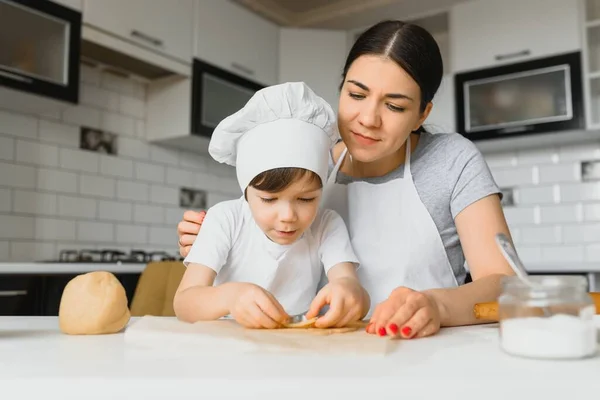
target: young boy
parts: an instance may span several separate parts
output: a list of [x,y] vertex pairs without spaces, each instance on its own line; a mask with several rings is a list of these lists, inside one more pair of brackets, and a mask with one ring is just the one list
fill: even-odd
[[[208,150],[215,160],[235,166],[238,180],[243,194],[241,198],[217,204],[207,212],[197,238],[184,262],[187,268],[174,299],[174,307],[177,317],[188,322],[217,319],[229,315],[244,326],[254,328],[276,328],[286,323],[291,315],[306,313],[307,318],[317,316],[322,305],[329,304],[329,311],[317,321],[316,327],[341,326],[362,319],[370,308],[369,296],[359,283],[356,272],[358,261],[352,249],[346,227],[341,217],[333,211],[319,209],[323,186],[327,180],[329,151],[338,138],[335,114],[328,104],[303,83],[286,83],[265,88],[257,92],[241,110],[223,120],[214,130]],[[323,268],[329,282],[315,297]]]

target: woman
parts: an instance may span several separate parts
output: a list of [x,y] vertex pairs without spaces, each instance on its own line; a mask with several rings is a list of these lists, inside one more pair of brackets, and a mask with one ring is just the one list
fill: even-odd
[[[442,79],[443,67],[439,48],[431,35],[420,27],[398,21],[384,21],[373,26],[361,35],[351,49],[344,66],[338,113],[338,126],[342,140],[332,150],[332,170],[324,195],[325,206],[340,213],[348,225],[353,246],[360,262],[359,279],[371,297],[370,323],[366,332],[408,338],[429,336],[439,331],[441,326],[455,326],[479,323],[471,312],[475,303],[495,300],[499,294],[501,277],[513,274],[495,244],[494,235],[499,232],[510,234],[500,205],[501,195],[481,154],[472,143],[459,134],[431,134],[421,128],[432,108],[432,101]],[[180,253],[187,254],[202,221],[202,214],[188,211],[178,226]],[[465,260],[474,281],[465,285]]]

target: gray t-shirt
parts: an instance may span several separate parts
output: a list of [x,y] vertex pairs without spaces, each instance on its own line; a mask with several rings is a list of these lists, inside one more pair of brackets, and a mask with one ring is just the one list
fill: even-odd
[[[473,143],[460,134],[454,133],[442,133],[434,134],[426,132],[421,134],[418,144],[411,156],[411,170],[416,189],[422,201],[432,218],[439,232],[458,283],[463,284],[466,276],[465,259],[454,221],[455,217],[465,208],[476,201],[491,194],[502,194],[495,181],[483,156]],[[374,184],[387,182],[392,179],[403,177],[405,165],[401,166],[382,177],[368,178],[354,178],[339,171],[336,179],[336,183],[345,184],[361,180]]]

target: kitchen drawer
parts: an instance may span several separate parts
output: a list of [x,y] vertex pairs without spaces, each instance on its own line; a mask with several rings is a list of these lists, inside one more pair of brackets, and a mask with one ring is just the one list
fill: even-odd
[[32,316],[39,315],[41,304],[40,298],[42,283],[40,276],[28,275],[0,275],[0,315],[5,316]]

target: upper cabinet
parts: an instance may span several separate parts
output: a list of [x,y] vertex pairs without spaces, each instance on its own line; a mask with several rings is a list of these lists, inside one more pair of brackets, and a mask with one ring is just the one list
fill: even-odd
[[460,3],[452,8],[450,14],[450,24],[452,32],[452,64],[454,72],[482,68],[579,50],[581,49],[581,37],[579,7],[579,0],[478,0]]
[[204,61],[251,80],[267,85],[278,83],[278,65],[279,27],[242,7],[230,1],[218,0],[196,0],[194,44],[194,56]]
[[85,0],[83,18],[85,23],[142,47],[187,63],[191,62],[193,47],[193,30],[194,0],[149,1],[145,0]]
[[304,81],[318,95],[328,102],[337,112],[339,86],[342,78],[342,71],[348,49],[348,37],[345,31],[309,29],[281,28],[279,54],[280,58],[279,62],[280,70],[279,80],[283,82],[290,81]]

